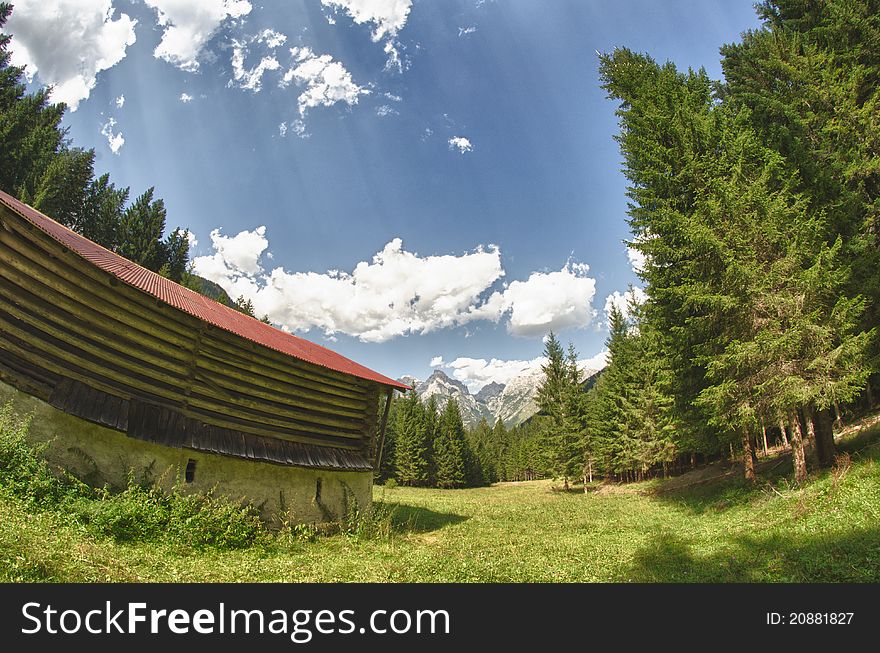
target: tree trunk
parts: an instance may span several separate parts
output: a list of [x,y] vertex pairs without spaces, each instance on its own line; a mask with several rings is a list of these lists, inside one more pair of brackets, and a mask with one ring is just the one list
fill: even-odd
[[799,415],[799,420],[804,438],[804,444],[805,450],[808,454],[810,464],[814,467],[818,467],[819,463],[816,443],[815,432],[813,427],[812,412],[810,406],[806,406],[798,411]]
[[743,455],[745,479],[750,483],[754,484],[756,481],[754,452],[752,445],[752,439],[747,432],[743,434]]
[[834,401],[834,413],[835,417],[834,420],[834,424],[839,426],[840,428],[844,428],[844,423],[842,417],[842,413],[839,406],[838,401]]
[[833,465],[835,460],[836,450],[833,433],[833,418],[830,410],[826,409],[813,412],[811,416],[812,427],[814,432],[814,438],[818,462],[821,467],[829,467]]
[[791,440],[792,455],[795,478],[795,482],[799,484],[806,480],[807,474],[806,458],[804,448],[804,436],[796,409],[791,409],[790,418],[792,427]]
[[781,434],[781,438],[783,443],[784,448],[789,448],[789,443],[786,432],[786,426],[784,421],[781,417],[779,421],[779,426]]
[[761,424],[763,443],[763,447],[764,455],[766,458],[769,454],[768,451],[767,432],[765,424],[763,418],[761,420]]
[[866,381],[865,391],[866,397],[868,404],[868,409],[869,411],[873,408],[874,404],[874,400],[870,382],[870,380]]

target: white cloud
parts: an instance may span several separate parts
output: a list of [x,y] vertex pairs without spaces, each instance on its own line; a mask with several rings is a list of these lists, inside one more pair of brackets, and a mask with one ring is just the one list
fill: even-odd
[[466,137],[456,136],[448,140],[449,149],[458,149],[459,152],[463,154],[468,152],[472,152],[474,148],[470,140]]
[[166,61],[188,72],[196,72],[199,68],[198,58],[202,49],[226,19],[242,17],[250,13],[252,6],[247,0],[200,0],[196,2],[189,0],[145,0],[146,5],[157,11],[159,25],[164,28],[162,39],[154,51],[155,57]]
[[[512,379],[525,373],[540,374],[541,367],[546,364],[546,358],[540,357],[529,360],[507,360],[492,358],[491,360],[460,357],[448,363],[441,363],[442,367],[452,370],[452,376],[467,385],[471,392],[477,392],[484,386],[492,382],[507,385]],[[578,368],[585,374],[590,374],[604,368],[607,363],[607,351],[602,351],[590,358],[578,360]]]
[[308,138],[310,135],[306,129],[305,123],[299,119],[295,119],[290,125],[296,135],[301,138]]
[[360,94],[370,94],[369,89],[356,85],[353,81],[351,75],[340,62],[334,61],[330,55],[316,55],[309,47],[294,47],[289,50],[294,60],[294,66],[287,71],[279,85],[284,87],[292,81],[306,89],[297,97],[300,116],[304,116],[307,110],[319,106],[331,106],[339,102],[344,102],[351,106],[357,104]]
[[282,137],[285,137],[287,133],[288,129],[287,123],[283,122],[281,123],[280,123],[278,127],[279,131],[279,135]]
[[180,94],[179,100],[183,103],[188,103],[192,101],[194,97],[185,92],[184,92]]
[[374,42],[385,40],[383,50],[389,57],[385,68],[392,68],[403,69],[403,64],[401,60],[396,37],[406,24],[412,5],[412,0],[321,0],[323,5],[338,11],[343,11],[357,24],[370,23],[373,29],[371,37]]
[[118,154],[124,144],[125,140],[121,131],[114,134],[113,129],[117,123],[114,118],[110,117],[106,123],[101,126],[101,134],[107,138],[108,144],[111,151],[114,155]]
[[115,103],[116,107],[121,109],[124,105],[125,101],[125,99],[124,95],[121,95],[116,98]]
[[466,384],[473,391],[477,391],[485,385],[494,382],[506,384],[513,378],[528,370],[537,368],[544,363],[545,359],[541,357],[531,360],[504,360],[493,358],[491,360],[460,357],[442,365],[446,368],[452,370],[452,376]]
[[95,86],[97,74],[114,66],[126,56],[126,48],[136,41],[134,28],[137,22],[124,13],[115,18],[111,0],[17,0],[5,30],[13,35],[11,65],[27,67],[26,73],[30,81],[36,73],[43,83],[53,86],[52,97],[53,101],[66,103],[72,112],[76,110],[80,101],[87,99]]
[[196,235],[192,232],[187,230],[186,235],[187,233],[187,237],[189,244],[190,250],[192,250],[198,245],[198,241]]
[[393,239],[369,261],[360,262],[351,272],[332,270],[322,274],[312,272],[288,272],[279,266],[270,271],[262,271],[258,257],[269,246],[263,228],[230,237],[222,236],[218,231],[212,232],[213,255],[194,258],[195,272],[220,284],[235,296],[242,294],[252,299],[258,314],[268,314],[272,321],[293,330],[307,331],[315,327],[328,335],[345,333],[367,341],[384,341],[394,337],[411,333],[424,333],[465,323],[473,319],[482,294],[503,274],[498,248],[482,249],[460,255],[423,256],[404,250],[401,239]]
[[[274,54],[276,49],[285,43],[287,39],[285,35],[270,29],[267,29],[247,39],[232,41],[232,56],[231,63],[233,70],[233,77],[240,87],[251,90],[256,93],[261,89],[262,78],[266,71],[273,70],[278,70],[281,66]],[[245,69],[245,60],[254,45],[262,46],[266,52],[257,65],[249,69]]]
[[639,275],[642,274],[645,268],[646,259],[646,255],[633,247],[627,246],[627,256],[631,267],[634,272]]
[[443,366],[444,362],[442,356],[436,356],[431,359],[430,363],[430,367],[438,367]]
[[616,306],[624,317],[628,317],[630,313],[630,304],[641,305],[647,298],[646,293],[640,287],[631,286],[627,292],[623,293],[615,291],[606,297],[604,308],[605,318],[605,324],[609,324],[612,307]]
[[466,27],[459,27],[459,34],[458,32],[459,37],[472,34],[477,31],[477,26],[468,26]]
[[[224,269],[223,275],[256,275],[263,271],[259,261],[263,253],[268,247],[268,241],[266,237],[266,226],[261,226],[252,231],[243,231],[232,237],[222,235],[220,229],[213,230],[210,235],[215,254],[209,257],[199,257],[202,266],[211,265],[214,277],[218,276],[217,270]],[[213,259],[210,263],[203,259]]]
[[385,117],[391,115],[399,115],[399,112],[387,104],[379,106],[376,110],[376,115],[380,117]]
[[315,327],[327,335],[343,333],[368,341],[382,342],[401,335],[426,333],[482,320],[496,323],[508,316],[507,330],[515,336],[538,337],[550,331],[587,326],[596,314],[591,305],[596,282],[587,275],[588,265],[570,262],[558,272],[533,272],[526,281],[516,281],[486,297],[494,284],[504,276],[499,249],[492,245],[459,255],[420,256],[404,249],[401,239],[395,238],[369,260],[358,263],[351,272],[335,270],[324,272],[289,272],[280,267],[264,270],[260,257],[270,258],[266,230],[262,227],[227,237],[216,230],[211,233],[214,254],[193,259],[196,273],[220,284],[233,296],[244,295],[253,301],[258,315],[268,314],[271,320],[292,330],[307,331]]
[[526,281],[514,281],[502,292],[495,292],[479,310],[482,315],[487,316],[496,311],[499,318],[509,312],[510,318],[507,328],[512,335],[528,337],[540,337],[551,331],[557,332],[565,329],[586,327],[596,315],[591,303],[595,293],[595,280],[587,275],[589,268],[586,264],[569,262],[559,271],[547,273],[534,271]]

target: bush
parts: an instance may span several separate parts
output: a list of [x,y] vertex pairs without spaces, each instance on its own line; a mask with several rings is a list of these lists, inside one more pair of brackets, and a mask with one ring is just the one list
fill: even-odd
[[188,548],[238,549],[250,546],[270,537],[256,510],[210,494],[183,494],[176,487],[169,491],[147,482],[136,482],[134,474],[130,475],[127,487],[122,492],[112,493],[106,488],[94,490],[62,470],[55,472],[43,458],[45,445],[30,446],[26,438],[32,416],[22,417],[14,414],[11,402],[0,407],[0,489],[42,510],[59,513],[65,518],[84,525],[95,535],[109,537],[118,542],[161,542]]
[[254,508],[235,504],[225,499],[203,494],[182,494],[176,489],[167,492],[156,486],[145,487],[136,483],[131,479],[126,489],[114,495],[105,491],[100,499],[80,501],[72,506],[79,520],[95,534],[111,537],[118,542],[133,542],[162,541],[180,547],[198,549],[212,548],[223,549],[237,549],[251,546],[268,534]]
[[20,416],[13,412],[12,403],[8,402],[0,408],[0,484],[7,492],[36,506],[48,508],[57,505],[66,499],[80,496],[88,492],[88,488],[68,474],[60,471],[56,475],[42,456],[46,445],[30,445],[26,438],[32,415]]

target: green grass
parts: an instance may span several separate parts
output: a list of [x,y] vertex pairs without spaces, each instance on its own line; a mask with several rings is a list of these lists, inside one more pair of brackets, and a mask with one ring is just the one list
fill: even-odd
[[79,514],[37,508],[31,499],[0,490],[0,581],[169,581],[572,582],[595,581],[628,582],[755,581],[878,582],[880,573],[880,427],[847,443],[853,462],[814,476],[800,489],[788,483],[788,463],[766,471],[757,488],[746,488],[736,476],[684,488],[660,481],[602,489],[587,494],[556,492],[548,481],[502,484],[487,488],[452,490],[376,487],[376,516],[333,535],[319,535],[307,527],[259,537],[243,549],[220,546],[199,547],[162,538],[124,541],[83,521]]

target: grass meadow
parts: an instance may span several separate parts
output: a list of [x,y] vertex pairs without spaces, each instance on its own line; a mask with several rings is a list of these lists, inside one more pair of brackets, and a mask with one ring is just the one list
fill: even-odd
[[[757,487],[746,487],[734,469],[712,468],[678,478],[631,485],[596,485],[587,491],[560,492],[551,481],[504,483],[479,489],[447,490],[376,486],[373,514],[354,516],[333,533],[321,533],[309,526],[294,526],[271,532],[247,514],[234,516],[223,502],[196,503],[135,488],[113,495],[84,489],[68,478],[60,492],[27,489],[47,470],[10,470],[10,451],[3,451],[5,470],[0,476],[0,580],[7,582],[171,582],[791,582],[880,582],[880,426],[858,432],[841,444],[843,452],[835,468],[813,476],[799,488],[789,482],[790,464],[784,457],[764,459]],[[35,465],[20,443],[9,445],[12,420],[7,414],[3,445]]]

